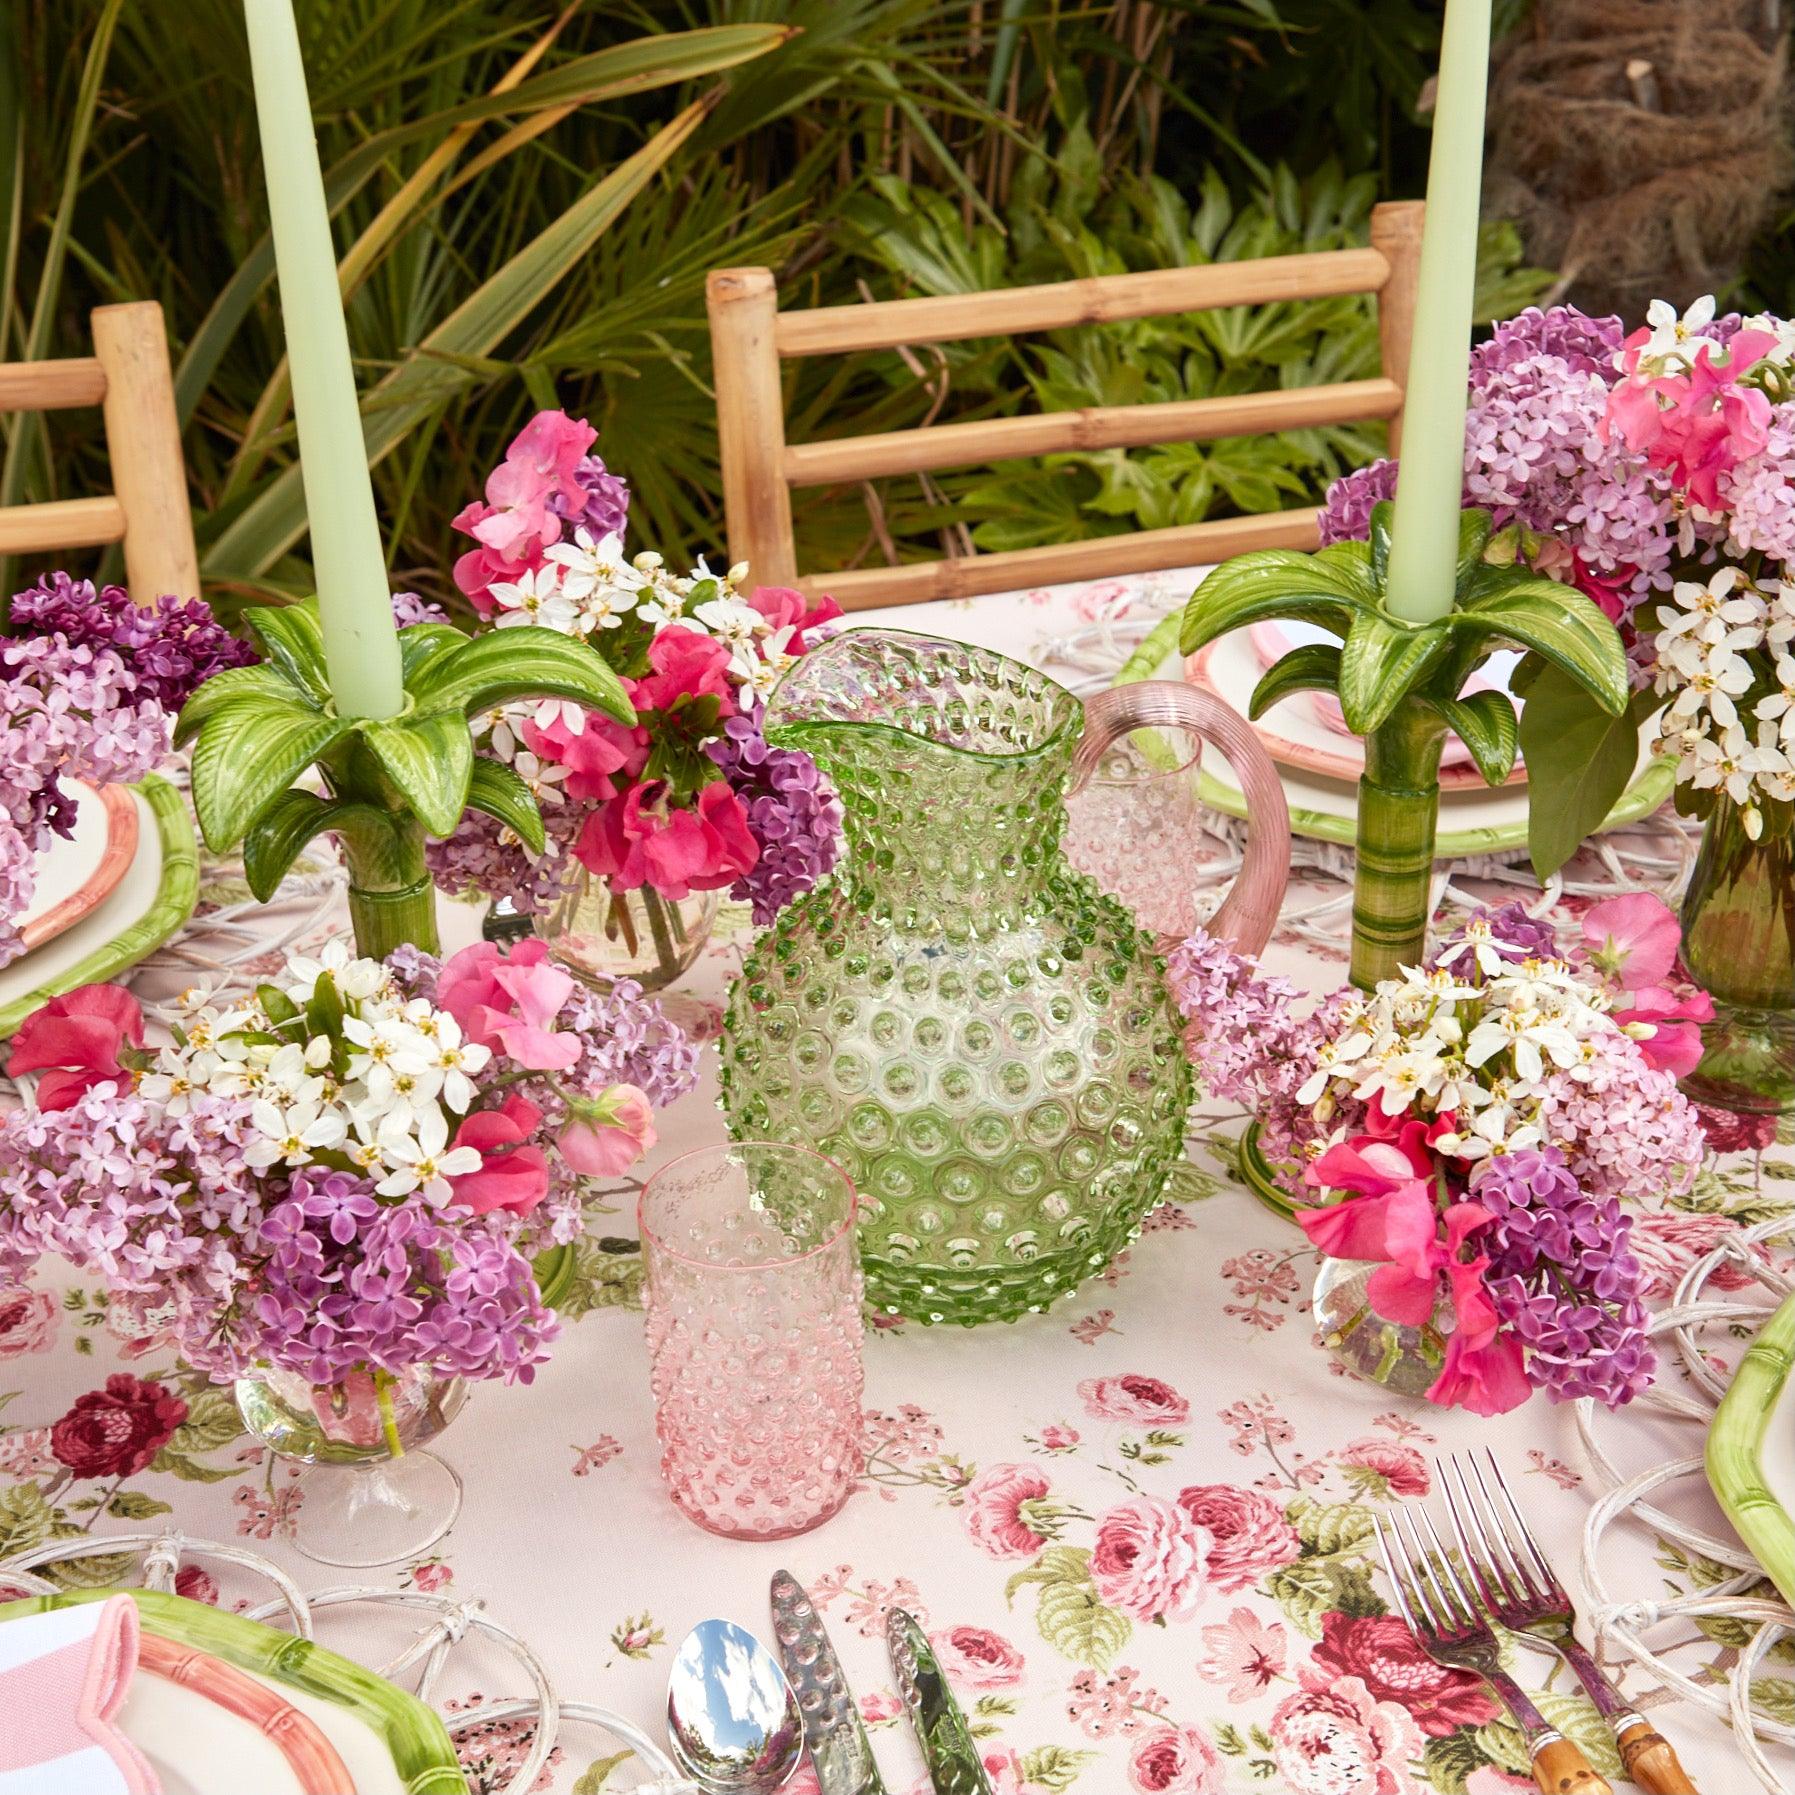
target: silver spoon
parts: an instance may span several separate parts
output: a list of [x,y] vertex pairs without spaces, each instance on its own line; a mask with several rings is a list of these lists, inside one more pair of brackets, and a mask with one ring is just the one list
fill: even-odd
[[667,1720],[671,1752],[684,1773],[707,1795],[771,1795],[790,1780],[802,1759],[804,1744],[801,1712],[779,1664],[751,1633],[728,1621],[711,1618],[694,1627],[680,1647],[668,1677]]

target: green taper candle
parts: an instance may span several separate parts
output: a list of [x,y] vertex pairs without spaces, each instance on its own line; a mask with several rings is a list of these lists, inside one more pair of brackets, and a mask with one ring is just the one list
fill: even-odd
[[1491,29],[1491,0],[1447,0],[1436,102],[1418,293],[1403,415],[1401,464],[1393,514],[1387,597],[1389,613],[1416,623],[1443,617],[1453,606],[1461,497]]
[[380,718],[398,713],[403,702],[400,654],[366,454],[331,231],[292,0],[244,0],[249,44],[328,677],[339,715]]

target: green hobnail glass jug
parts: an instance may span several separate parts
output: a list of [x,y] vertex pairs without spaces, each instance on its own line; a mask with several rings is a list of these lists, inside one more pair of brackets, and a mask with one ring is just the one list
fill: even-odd
[[[925,1322],[1006,1321],[1043,1308],[1107,1264],[1134,1236],[1181,1158],[1192,1083],[1156,942],[1060,852],[1067,788],[1108,744],[1150,722],[1175,723],[1219,741],[1254,792],[1277,776],[1238,714],[1188,687],[1153,681],[1102,695],[1103,717],[1087,732],[1085,706],[1045,674],[981,648],[895,631],[851,629],[806,654],[769,697],[767,740],[812,754],[844,802],[847,841],[836,875],[791,905],[756,942],[729,996],[721,1053],[722,1094],[733,1136],[805,1144],[839,1161],[861,1195],[860,1241],[870,1303],[883,1312]],[[1289,859],[1275,827],[1249,836],[1248,867],[1214,926],[1252,952],[1264,944]]]

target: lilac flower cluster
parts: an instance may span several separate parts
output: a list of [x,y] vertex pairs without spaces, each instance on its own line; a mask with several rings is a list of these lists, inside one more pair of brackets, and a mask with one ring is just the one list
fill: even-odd
[[1606,380],[1615,373],[1626,333],[1623,320],[1616,315],[1595,318],[1572,306],[1530,307],[1495,327],[1489,339],[1472,352],[1473,381],[1542,355],[1559,359],[1573,375],[1597,374]]
[[1720,489],[1728,508],[1726,552],[1734,557],[1758,552],[1778,561],[1795,562],[1795,401],[1786,401],[1772,409],[1764,451],[1721,476]]
[[749,829],[761,849],[755,866],[731,887],[731,897],[751,904],[756,925],[770,926],[783,906],[809,890],[834,867],[841,848],[843,812],[840,800],[824,781],[814,760],[807,753],[770,746],[763,733],[764,705],[728,720],[721,736],[707,745],[706,753],[720,767],[744,807]]
[[600,456],[588,454],[579,461],[574,492],[554,490],[547,499],[548,509],[568,523],[570,537],[574,529],[583,527],[597,540],[609,535],[622,536],[626,528],[630,498],[629,486],[624,478],[609,471]]
[[447,1221],[419,1197],[383,1204],[366,1181],[346,1172],[302,1168],[293,1178],[289,1195],[270,1210],[258,1230],[257,1246],[263,1253],[257,1296],[237,1324],[233,1356],[266,1363],[326,1386],[367,1367],[396,1373],[424,1363],[442,1373],[529,1383],[558,1331],[557,1319],[543,1306],[527,1261],[515,1251],[503,1228],[492,1222]]
[[1560,1152],[1521,1150],[1489,1160],[1472,1183],[1471,1194],[1493,1217],[1477,1238],[1491,1262],[1484,1280],[1498,1315],[1526,1347],[1528,1378],[1560,1401],[1592,1396],[1611,1408],[1621,1406],[1651,1383],[1657,1361],[1646,1340],[1642,1269],[1629,1244],[1633,1222],[1614,1197],[1596,1198],[1582,1190]]
[[391,600],[394,622],[401,629],[418,624],[442,624],[450,621],[448,614],[440,605],[413,592],[393,593]]
[[546,841],[544,853],[535,856],[509,827],[481,812],[469,811],[450,837],[426,840],[425,860],[435,884],[449,895],[505,895],[521,915],[545,913],[570,892],[582,869],[572,852],[592,807],[575,801],[541,805]]
[[150,699],[173,715],[200,684],[217,672],[254,662],[254,652],[220,625],[205,602],[164,596],[151,605],[137,606],[123,587],[109,585],[96,591],[91,580],[74,580],[65,571],[44,575],[35,587],[15,595],[10,609],[14,634],[60,635],[70,645],[116,649],[135,680],[138,697]]
[[52,833],[69,833],[75,809],[60,781],[65,778],[102,783],[140,779],[155,767],[168,747],[168,722],[154,699],[140,697],[136,678],[115,649],[71,643],[59,634],[0,640],[0,966],[17,957],[21,942],[14,920],[25,911],[36,885],[36,858]]

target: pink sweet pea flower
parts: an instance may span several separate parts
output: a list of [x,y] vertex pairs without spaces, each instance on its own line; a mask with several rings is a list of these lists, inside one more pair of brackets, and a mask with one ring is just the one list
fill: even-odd
[[497,1024],[493,1031],[503,1051],[520,1065],[531,1070],[565,1070],[579,1058],[583,1048],[579,1036],[569,1031],[554,1031],[554,1022],[574,989],[574,980],[565,971],[545,963],[513,964],[495,966],[492,977],[512,1003],[512,1014]]
[[672,809],[665,781],[644,781],[588,816],[573,851],[587,868],[625,891],[647,884],[676,902],[697,890],[724,889],[755,866],[760,854],[739,799],[723,780],[716,780],[700,791],[695,809]]
[[657,1135],[652,1123],[652,1109],[646,1094],[632,1084],[613,1085],[599,1100],[574,1099],[569,1105],[570,1119],[556,1143],[564,1159],[573,1170],[586,1176],[617,1177],[656,1144]]
[[682,697],[713,695],[721,700],[721,717],[734,715],[733,699],[735,688],[729,676],[730,650],[722,641],[676,624],[660,631],[649,644],[648,657],[653,673],[633,682],[632,700],[638,711],[667,711]]
[[1359,1197],[1336,1204],[1300,1210],[1295,1219],[1311,1243],[1330,1258],[1370,1262],[1388,1259],[1388,1213],[1393,1196]]
[[1662,984],[1672,970],[1680,941],[1680,929],[1676,916],[1660,899],[1646,892],[1631,892],[1592,906],[1583,916],[1582,931],[1592,962],[1629,991]]
[[474,1111],[460,1123],[451,1146],[475,1148],[483,1157],[479,1170],[449,1178],[455,1203],[480,1215],[499,1210],[522,1217],[531,1213],[548,1193],[550,1166],[543,1148],[528,1141],[540,1123],[543,1112],[522,1096],[512,1092],[498,1110]]
[[144,1039],[142,1012],[135,998],[120,986],[94,983],[57,996],[33,1013],[16,1032],[6,1070],[11,1077],[38,1071],[37,1106],[46,1111],[73,1107],[90,1087],[106,1081],[130,1082],[119,1055],[125,1044],[141,1049]]
[[581,460],[596,438],[597,431],[583,420],[577,423],[560,410],[539,412],[510,444],[505,459],[488,477],[485,490],[490,511],[471,523],[470,532],[481,543],[509,559],[519,559],[529,551],[558,542],[562,528],[561,517],[550,507],[550,497],[575,485]]
[[522,733],[527,746],[541,758],[570,768],[562,787],[568,796],[582,801],[603,801],[615,797],[640,775],[650,755],[649,731],[643,726],[626,727],[596,712],[586,712],[580,733],[574,734],[559,716],[547,727],[526,721]]
[[1526,1375],[1523,1350],[1517,1340],[1497,1333],[1482,1344],[1472,1344],[1465,1333],[1457,1331],[1449,1339],[1442,1373],[1426,1394],[1428,1400],[1442,1406],[1462,1406],[1476,1414],[1488,1417],[1508,1412],[1525,1402],[1533,1392]]
[[1650,986],[1630,992],[1632,1007],[1614,1012],[1614,1020],[1622,1026],[1639,1023],[1650,1024],[1651,1033],[1633,1036],[1642,1055],[1654,1069],[1667,1070],[1680,1078],[1694,1070],[1704,1054],[1699,1024],[1713,1020],[1714,1010],[1710,994],[1698,990],[1681,999],[1664,987]]
[[825,595],[812,604],[803,594],[788,588],[761,586],[748,595],[746,602],[767,619],[774,633],[789,627],[793,631],[787,646],[792,654],[803,654],[811,645],[805,638],[811,630],[841,618],[843,613],[834,600]]

